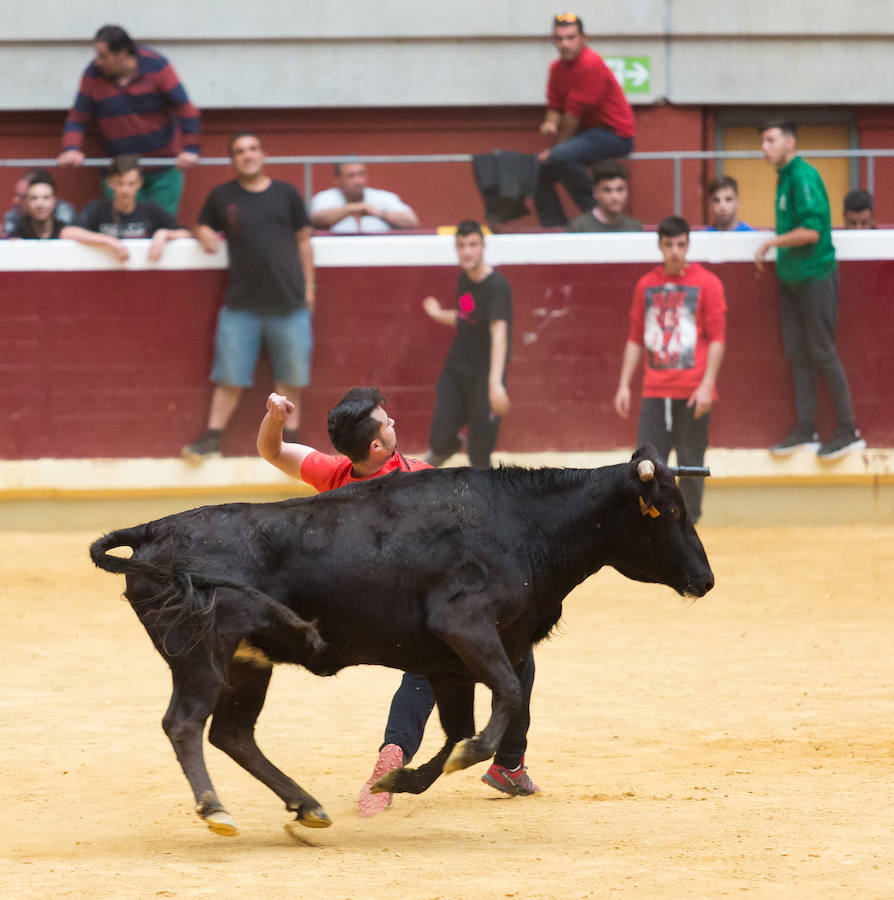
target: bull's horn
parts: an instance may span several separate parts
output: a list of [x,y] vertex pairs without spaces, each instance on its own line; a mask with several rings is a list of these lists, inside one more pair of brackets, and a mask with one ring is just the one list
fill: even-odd
[[709,477],[711,473],[709,467],[678,466],[680,467],[669,467],[669,471],[673,475],[681,477]]
[[638,463],[637,470],[640,478],[644,483],[652,480],[655,474],[655,464],[650,460],[643,460]]

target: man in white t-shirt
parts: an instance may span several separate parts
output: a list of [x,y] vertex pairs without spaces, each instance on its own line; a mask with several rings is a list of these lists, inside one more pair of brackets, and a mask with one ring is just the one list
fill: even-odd
[[316,194],[311,200],[309,214],[312,225],[318,229],[327,229],[337,233],[376,233],[387,232],[394,228],[416,228],[420,224],[415,212],[394,193],[367,187],[367,169],[364,163],[338,163],[334,166],[336,186]]

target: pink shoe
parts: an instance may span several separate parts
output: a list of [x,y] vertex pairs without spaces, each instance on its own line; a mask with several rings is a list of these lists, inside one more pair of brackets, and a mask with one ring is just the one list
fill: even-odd
[[403,763],[403,751],[397,744],[387,744],[380,751],[371,776],[364,785],[358,796],[358,814],[362,817],[372,817],[382,812],[391,805],[393,795],[389,792],[373,794],[370,790],[371,786],[381,777],[388,772],[401,767]]

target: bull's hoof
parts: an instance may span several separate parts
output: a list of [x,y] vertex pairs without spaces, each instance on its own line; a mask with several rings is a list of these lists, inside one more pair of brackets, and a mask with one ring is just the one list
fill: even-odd
[[401,778],[400,774],[403,770],[399,768],[391,770],[380,777],[374,784],[370,786],[370,793],[375,794],[399,792],[400,782]]
[[218,810],[205,815],[204,819],[209,828],[216,834],[224,836],[234,836],[238,835],[238,829],[234,821],[226,811],[222,810]]
[[285,827],[288,832],[294,836],[293,829],[298,825],[308,828],[326,828],[332,826],[332,821],[321,806],[314,809],[307,811],[299,811],[296,816],[296,820],[287,824]]
[[448,774],[466,768],[493,755],[481,749],[479,741],[475,738],[470,738],[459,742],[453,750],[443,766],[443,773]]

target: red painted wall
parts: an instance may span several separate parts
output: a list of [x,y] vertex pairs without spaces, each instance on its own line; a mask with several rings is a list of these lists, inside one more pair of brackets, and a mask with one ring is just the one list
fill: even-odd
[[[207,411],[213,330],[225,272],[204,271],[0,272],[0,458],[172,456],[202,431]],[[650,267],[642,264],[501,266],[514,288],[515,326],[509,389],[514,407],[503,425],[498,448],[510,451],[611,449],[635,443],[636,412],[628,422],[618,418],[612,408],[633,284]],[[316,346],[311,387],[304,393],[304,440],[326,448],[325,412],[353,384],[376,384],[383,389],[398,423],[402,446],[408,453],[425,449],[436,380],[452,334],[423,315],[419,299],[432,293],[446,301],[455,290],[455,266],[319,268],[320,309],[315,319]],[[728,297],[728,344],[711,431],[712,446],[763,447],[779,439],[792,424],[793,400],[777,327],[775,283],[770,272],[758,279],[750,262],[712,266],[725,283]],[[840,350],[850,378],[858,421],[872,446],[894,446],[894,418],[889,390],[894,382],[894,316],[890,316],[894,262],[842,262]],[[262,363],[255,388],[247,393],[227,433],[224,450],[230,454],[254,454],[254,438],[270,385],[269,369]],[[821,391],[820,429],[826,434],[834,427],[827,396]],[[546,310],[567,310],[562,316],[545,317]]]
[[[856,122],[860,137],[859,141],[861,149],[894,149],[894,107],[861,107],[856,110]],[[880,158],[875,161],[874,183],[875,187],[874,196],[875,216],[877,223],[894,223],[894,193],[889,189],[894,182],[894,158]],[[866,164],[864,160],[861,164],[860,185],[865,187],[867,183],[866,174]]]

